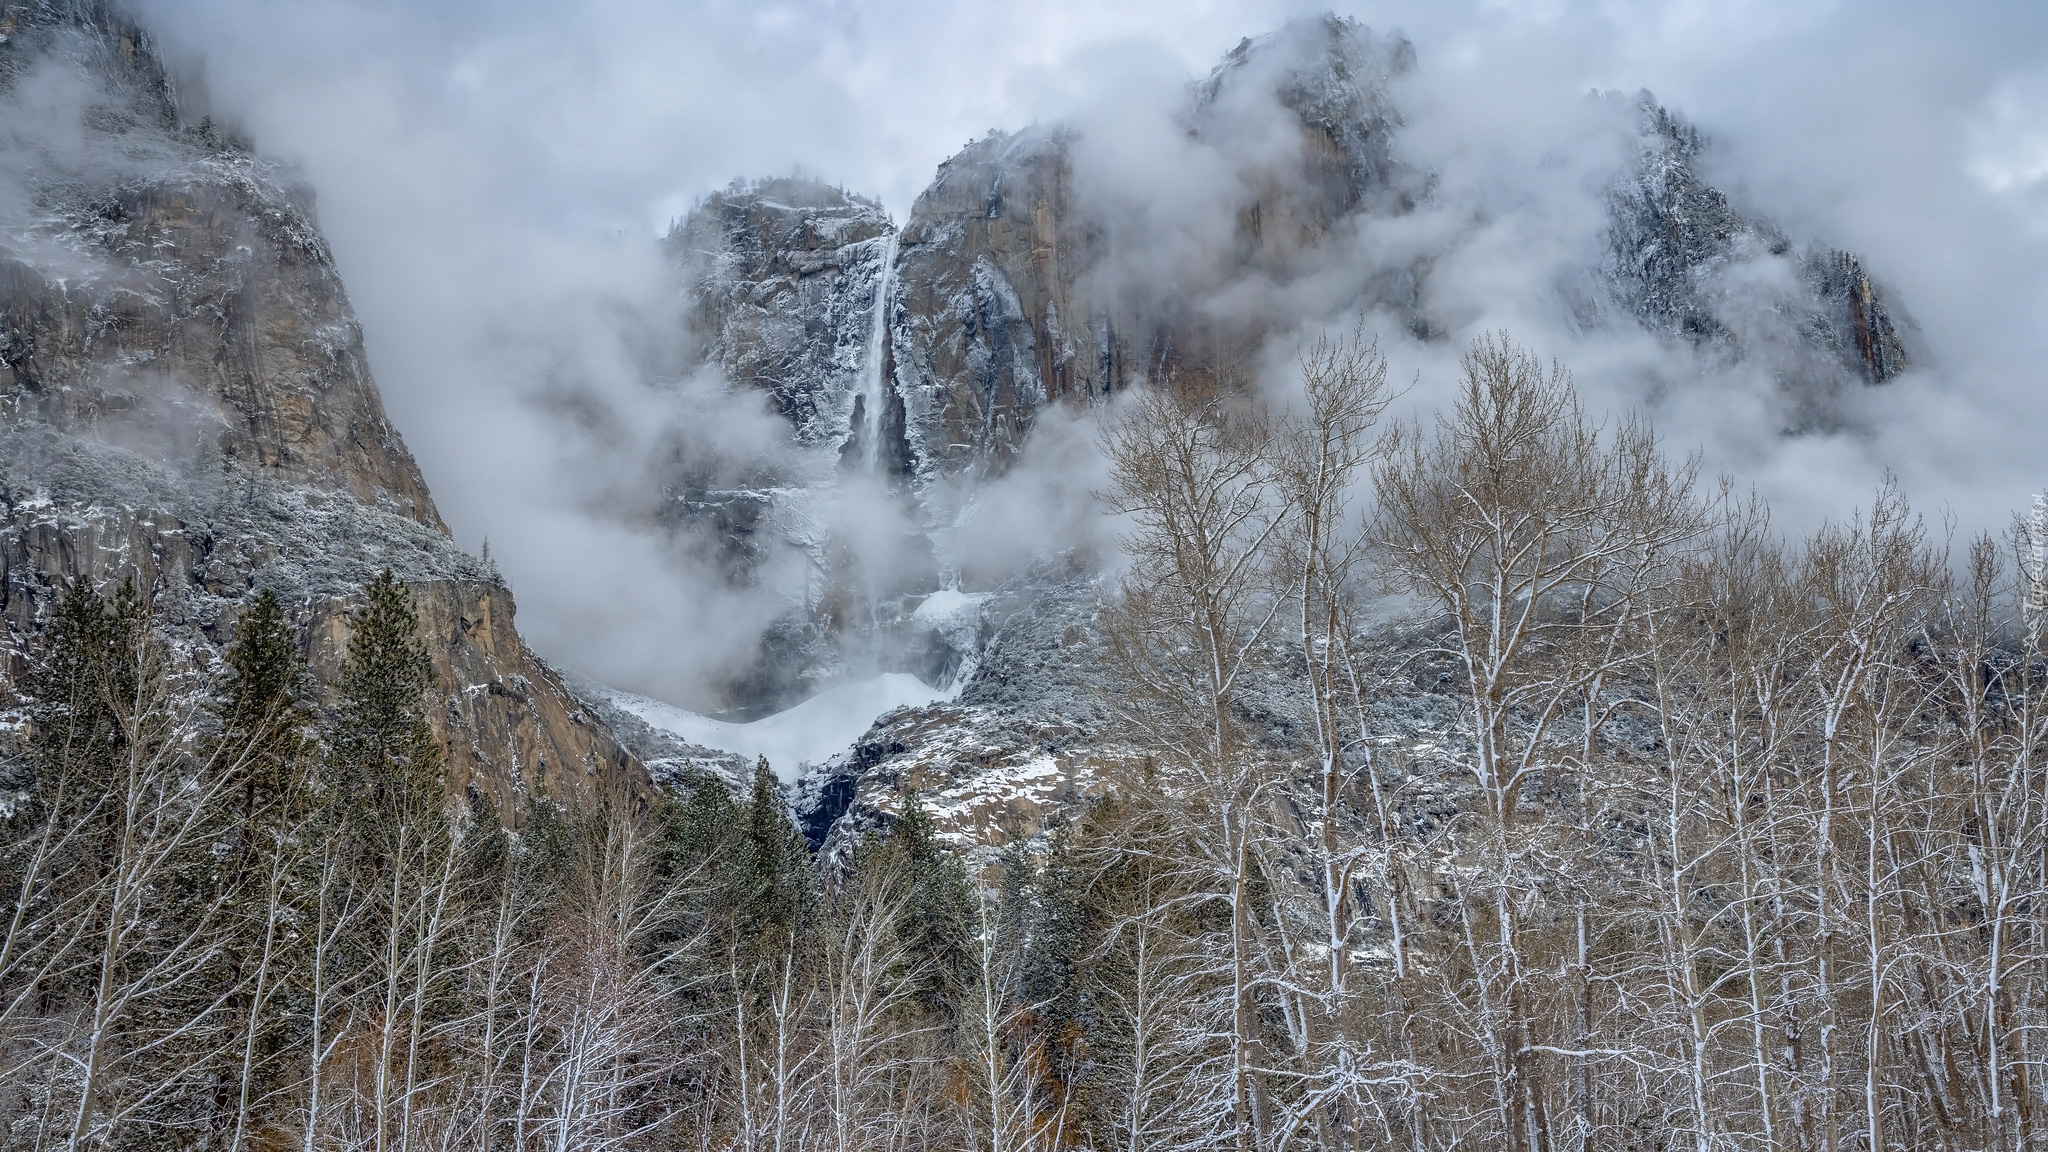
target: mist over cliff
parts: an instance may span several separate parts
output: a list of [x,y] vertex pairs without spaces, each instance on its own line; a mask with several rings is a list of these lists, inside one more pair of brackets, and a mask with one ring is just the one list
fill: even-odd
[[[1407,411],[1429,411],[1465,338],[1501,326],[1569,364],[1596,407],[1647,407],[1669,440],[1770,494],[1788,528],[1846,515],[1891,468],[1917,499],[1970,525],[1997,525],[2039,485],[2030,461],[2043,282],[2039,142],[2028,126],[2041,98],[2039,17],[2012,7],[1867,19],[1834,7],[1451,9],[1386,4],[1344,13],[1407,56],[1380,58],[1386,199],[1362,212],[1292,197],[1304,243],[1242,263],[1240,209],[1276,176],[1272,75],[1189,131],[1194,91],[1241,40],[1309,14],[1263,4],[1180,10],[907,6],[855,13],[811,6],[482,10],[334,4],[293,9],[170,0],[152,6],[178,59],[204,63],[208,98],[261,143],[302,163],[368,331],[368,356],[459,540],[484,539],[524,599],[535,645],[608,681],[705,708],[726,704],[796,600],[817,596],[822,550],[837,540],[868,570],[899,562],[902,541],[940,526],[936,553],[887,578],[921,591],[959,577],[991,586],[1032,558],[1098,535],[1088,503],[1092,425],[1066,409],[1001,449],[1002,465],[961,489],[955,468],[869,494],[838,480],[857,387],[845,385],[823,453],[772,391],[740,387],[706,350],[664,234],[737,178],[794,173],[872,200],[870,239],[903,228],[902,267],[916,266],[916,205],[970,169],[1060,132],[1090,260],[1076,287],[1111,320],[1164,313],[1257,328],[1236,371],[1284,394],[1293,347],[1362,313],[1409,390]],[[1693,240],[1695,261],[1731,270],[1682,301],[1616,285],[1612,205],[1648,152],[1677,148],[1726,218]],[[1863,277],[1899,306],[1898,338],[1915,351],[1873,388],[1823,378],[1857,340],[1850,314],[1819,344],[1784,333],[1813,327],[1826,252],[1854,253],[1827,290],[1842,302]],[[721,497],[711,517],[672,517],[673,494],[774,491],[781,528],[733,533],[768,510]],[[862,371],[873,288],[852,268],[837,372]],[[1664,136],[1643,118],[1642,90],[1676,117]],[[1144,354],[1111,371],[1144,375]],[[736,541],[750,576],[733,580]],[[1658,324],[1611,323],[1641,310]]]

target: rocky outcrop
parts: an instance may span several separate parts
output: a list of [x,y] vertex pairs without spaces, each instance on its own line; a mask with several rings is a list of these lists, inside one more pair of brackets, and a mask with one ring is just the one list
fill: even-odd
[[707,198],[666,240],[692,287],[688,320],[702,357],[720,367],[731,382],[768,392],[802,444],[843,446],[863,423],[861,377],[867,365],[877,293],[894,226],[880,205],[817,182],[787,178],[737,186]]
[[[1707,183],[1698,170],[1706,138],[1644,92],[1636,98],[1642,143],[1634,162],[1609,193],[1610,249],[1600,280],[1625,312],[1648,328],[1733,357],[1753,354],[1772,359],[1784,384],[1804,400],[1844,380],[1881,385],[1912,363],[1913,324],[1871,277],[1858,256],[1823,244],[1798,245],[1770,220],[1739,211],[1724,193]],[[1766,278],[1730,276],[1742,266],[1776,258],[1791,263],[1797,283],[1772,287]],[[1768,311],[1770,324],[1752,322],[1760,311]]]
[[[1385,92],[1389,79],[1413,62],[1406,40],[1378,38],[1355,22],[1324,17],[1242,44],[1189,96],[1186,130],[1218,154],[1245,189],[1230,241],[1150,283],[1119,265],[1146,259],[1108,206],[1085,202],[1074,183],[1073,128],[1055,125],[987,136],[946,161],[910,210],[888,274],[877,262],[888,226],[874,206],[837,190],[782,179],[709,198],[670,238],[690,283],[690,309],[708,355],[735,382],[770,392],[801,443],[837,442],[850,457],[861,428],[859,374],[874,365],[886,385],[874,423],[883,467],[925,492],[940,477],[997,474],[1016,456],[1039,410],[1064,399],[1095,400],[1139,380],[1244,378],[1271,319],[1208,306],[1210,296],[1249,275],[1285,280],[1316,266],[1325,239],[1356,211],[1406,211],[1422,182],[1392,155],[1392,133],[1400,121]],[[1277,150],[1248,119],[1276,101],[1293,116],[1298,147]],[[885,280],[889,286],[882,324],[872,332],[861,324]]]
[[[388,507],[433,528],[442,526],[415,462],[388,421],[366,366],[360,331],[305,202],[274,182],[264,165],[247,155],[202,153],[163,172],[133,174],[112,187],[52,193],[53,229],[40,238],[57,252],[14,251],[0,257],[0,377],[13,418],[117,440],[157,439],[159,449],[200,448],[219,453],[222,468],[254,470],[282,484],[336,485],[364,505]],[[71,257],[70,267],[52,267],[52,257]]]
[[[1413,209],[1426,186],[1423,175],[1396,157],[1393,137],[1404,121],[1388,94],[1391,81],[1415,67],[1414,47],[1402,36],[1380,37],[1356,21],[1326,16],[1292,22],[1271,35],[1241,41],[1196,89],[1190,130],[1238,160],[1234,166],[1254,192],[1240,208],[1239,258],[1265,271],[1285,275],[1302,255],[1314,253],[1353,211],[1396,214]],[[1258,109],[1269,101],[1287,111],[1300,135],[1299,146],[1272,158]]]
[[[1142,250],[1114,207],[1089,201],[1075,188],[1074,129],[1058,125],[987,137],[947,161],[915,204],[903,231],[892,339],[892,386],[904,402],[912,472],[921,478],[999,473],[1018,452],[1040,409],[1064,399],[1095,400],[1142,380],[1177,379],[1187,386],[1246,382],[1268,334],[1297,320],[1218,304],[1228,289],[1255,277],[1282,286],[1331,256],[1324,244],[1354,212],[1402,212],[1413,206],[1422,181],[1393,156],[1392,133],[1401,122],[1386,93],[1391,78],[1411,65],[1413,52],[1405,40],[1380,38],[1353,21],[1328,17],[1291,24],[1278,33],[1240,44],[1192,94],[1185,128],[1242,190],[1229,239],[1167,260]],[[1261,117],[1276,102],[1291,120],[1292,147],[1274,147]]]
[[[712,198],[679,231],[694,312],[729,379],[773,396],[799,443],[836,449],[840,463],[864,458],[915,501],[939,562],[919,569],[966,580],[974,565],[948,553],[948,532],[989,481],[1013,466],[1049,405],[1094,403],[1142,381],[1226,390],[1252,380],[1282,338],[1368,310],[1428,342],[1466,323],[1431,295],[1432,268],[1486,226],[1465,203],[1440,202],[1430,176],[1401,159],[1396,79],[1417,65],[1410,44],[1328,16],[1242,43],[1189,92],[1176,125],[1204,178],[1202,216],[1161,222],[1175,197],[1111,182],[1081,125],[1053,124],[988,134],[946,161],[912,207],[885,266],[874,259],[887,224],[841,191],[774,182]],[[1568,312],[1581,331],[1648,332],[1685,354],[1671,361],[1681,379],[1738,363],[1781,384],[1788,432],[1838,424],[1842,387],[1885,383],[1918,358],[1910,320],[1853,253],[1791,238],[1761,214],[1744,210],[1705,178],[1705,138],[1645,95],[1616,109],[1627,160],[1591,192],[1605,220],[1600,251],[1560,258],[1552,298],[1521,303]],[[986,622],[995,638],[957,700],[884,718],[855,749],[807,782],[800,807],[815,840],[831,844],[885,819],[907,788],[923,792],[956,838],[984,841],[987,828],[1038,829],[1058,796],[1085,794],[1098,744],[1074,688],[1085,645],[1039,662],[1040,621],[1075,590],[1055,581],[1006,592]],[[795,612],[764,648],[762,668],[827,667],[827,650],[883,620],[841,612],[849,597],[827,595]],[[822,506],[837,478],[826,471],[813,495]],[[828,546],[816,551],[818,572],[837,573]],[[1411,227],[1387,227],[1396,217],[1434,212]],[[1004,696],[1000,684],[1036,686]]]
[[[1355,287],[1353,306],[1385,308],[1425,339],[1445,326],[1426,312],[1427,260],[1378,268],[1378,255],[1357,249],[1356,225],[1430,204],[1430,177],[1402,161],[1395,144],[1403,119],[1390,94],[1394,79],[1415,66],[1413,47],[1344,19],[1324,16],[1239,45],[1189,96],[1184,130],[1238,197],[1228,236],[1174,252],[1157,252],[1115,193],[1078,178],[1080,129],[1058,124],[988,135],[943,163],[904,223],[890,277],[844,235],[881,236],[887,224],[844,193],[781,181],[709,200],[677,234],[687,249],[725,254],[693,266],[692,297],[733,380],[771,392],[802,440],[852,443],[860,329],[847,318],[864,314],[884,279],[891,285],[875,350],[886,386],[885,462],[944,518],[958,492],[935,481],[998,474],[1016,457],[1040,410],[1068,398],[1088,403],[1144,379],[1205,386],[1249,379],[1269,338],[1300,323],[1286,286],[1344,263],[1376,265]],[[1704,138],[1645,94],[1638,99],[1639,149],[1608,195],[1608,254],[1566,297],[1583,325],[1633,324],[1731,357],[1763,360],[1796,397],[1817,410],[1840,379],[1883,384],[1915,358],[1912,324],[1855,255],[1821,244],[1797,244],[1767,219],[1739,210],[1700,173]],[[1772,257],[1791,262],[1794,282],[1769,289],[1730,270]]]
[[905,407],[909,470],[914,474],[947,475],[998,468],[1019,450],[1038,410],[1061,396],[1100,397],[1129,381],[1129,340],[1078,296],[1077,281],[1097,257],[1098,242],[1074,202],[1065,131],[1039,128],[1014,135],[993,134],[948,160],[914,204],[901,241],[896,311],[890,331],[891,388]]
[[223,467],[254,469],[280,483],[338,487],[365,505],[390,507],[426,525],[442,526],[416,465],[388,421],[368,371],[360,332],[303,188],[291,186],[274,166],[222,140],[216,129],[183,126],[147,34],[106,5],[7,4],[0,16],[8,35],[0,81],[14,87],[55,74],[88,86],[80,104],[16,109],[76,114],[79,125],[49,124],[42,156],[9,158],[21,204],[0,259],[0,391],[14,421],[34,421],[157,452],[199,448],[219,453]]
[[795,798],[798,820],[816,846],[835,858],[848,852],[866,832],[887,827],[914,791],[943,838],[963,850],[988,849],[1041,836],[1086,798],[1100,793],[1114,774],[1141,759],[1130,748],[1106,738],[1110,720],[1100,680],[1105,663],[1098,611],[1104,589],[1074,556],[1053,558],[973,604],[977,645],[958,694],[951,700],[886,714],[846,753],[802,779]]
[[207,123],[187,125],[146,32],[117,8],[89,0],[0,5],[0,117],[16,117],[0,166],[0,592],[0,690],[17,681],[28,644],[50,604],[73,581],[132,582],[152,600],[190,675],[209,674],[243,600],[258,587],[277,593],[303,628],[315,677],[331,679],[344,650],[351,597],[378,571],[390,567],[413,590],[442,684],[433,719],[447,746],[451,789],[490,797],[512,819],[524,793],[541,789],[560,799],[586,799],[602,791],[647,797],[647,777],[635,759],[518,640],[511,596],[488,563],[467,555],[449,538],[414,461],[386,416],[363,351],[362,336],[304,190]]

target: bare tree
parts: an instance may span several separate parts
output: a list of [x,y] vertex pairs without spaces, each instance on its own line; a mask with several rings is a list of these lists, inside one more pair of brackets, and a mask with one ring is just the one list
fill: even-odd
[[1502,336],[1477,341],[1464,358],[1462,387],[1450,412],[1437,416],[1433,431],[1404,427],[1391,432],[1374,478],[1379,507],[1373,531],[1390,575],[1440,613],[1446,636],[1444,651],[1462,670],[1474,734],[1471,768],[1479,802],[1460,850],[1485,862],[1481,889],[1466,896],[1486,901],[1487,922],[1470,920],[1464,941],[1479,1037],[1492,1071],[1499,1138],[1517,1150],[1548,1147],[1550,1106],[1540,1083],[1543,1052],[1570,1051],[1573,1039],[1540,1037],[1537,1015],[1545,975],[1526,954],[1531,903],[1555,883],[1556,857],[1520,828],[1524,788],[1539,778],[1560,789],[1571,764],[1559,741],[1575,720],[1587,743],[1605,720],[1597,710],[1604,684],[1626,675],[1638,649],[1627,642],[1663,577],[1659,558],[1703,528],[1690,466],[1667,467],[1647,426],[1629,419],[1605,429],[1585,416],[1562,368],[1548,369]]

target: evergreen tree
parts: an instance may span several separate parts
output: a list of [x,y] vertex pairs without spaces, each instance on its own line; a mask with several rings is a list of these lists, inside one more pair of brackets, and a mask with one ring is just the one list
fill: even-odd
[[144,625],[142,606],[131,581],[125,582],[111,601],[100,595],[89,578],[81,576],[62,599],[33,652],[26,684],[31,701],[30,767],[38,797],[47,797],[67,774],[98,761],[102,774],[123,745],[120,709],[132,704],[137,688],[134,646]]
[[130,583],[109,601],[81,579],[57,607],[37,644],[31,668],[28,802],[12,806],[4,862],[5,935],[0,937],[0,1035],[39,1015],[40,1047],[62,1055],[62,1088],[47,1098],[75,1147],[85,1143],[120,1145],[138,1130],[195,1132],[218,1110],[213,1071],[225,1054],[218,1027],[238,986],[214,966],[225,931],[219,849],[225,841],[230,779],[217,755],[194,755],[189,713],[174,691],[170,652]]
[[268,589],[258,592],[238,620],[233,639],[223,656],[227,671],[216,691],[215,709],[221,719],[221,744],[236,747],[249,763],[244,805],[251,811],[264,794],[275,795],[290,786],[290,777],[308,747],[304,729],[312,717],[307,706],[307,671],[291,625],[280,602]]
[[917,996],[926,1008],[952,1018],[960,1009],[964,992],[973,981],[974,962],[973,929],[979,914],[964,866],[956,855],[936,841],[934,826],[915,791],[906,796],[904,811],[880,844],[864,852],[856,866],[894,877],[911,892],[906,918],[899,929],[911,955],[927,962],[918,982]]
[[[1031,888],[1022,971],[1023,995],[1027,1002],[1036,1005],[1039,1037],[1046,1046],[1049,1070],[1062,1084],[1071,1083],[1079,1074],[1085,1058],[1084,1039],[1089,1028],[1084,995],[1087,960],[1099,942],[1100,932],[1085,901],[1085,884],[1076,855],[1072,830],[1063,824],[1053,830],[1045,863],[1037,870]],[[1050,1098],[1061,1098],[1065,1093],[1056,1089],[1048,1091]]]
[[740,813],[724,780],[707,772],[694,781],[686,798],[664,797],[653,814],[660,832],[663,857],[659,875],[672,886],[689,882],[718,884],[735,855]]
[[[109,803],[130,729],[123,722],[124,711],[132,709],[138,687],[135,646],[143,626],[143,613],[130,583],[110,601],[99,594],[89,578],[82,577],[67,591],[31,651],[26,685],[30,723],[23,757],[12,765],[0,783],[19,797],[4,818],[8,851],[0,852],[0,910],[9,925],[23,924],[36,906],[55,907],[93,884],[104,873],[110,839],[118,833]],[[7,955],[19,955],[19,941],[0,945]]]
[[227,1005],[221,1042],[228,1055],[217,1068],[213,1104],[213,1137],[235,1143],[251,1121],[252,1104],[282,1087],[287,1063],[279,1057],[296,1041],[297,989],[289,974],[301,960],[302,935],[292,931],[310,897],[312,849],[308,819],[315,801],[314,781],[308,775],[310,710],[306,704],[307,672],[292,628],[278,600],[267,590],[257,593],[238,620],[211,703],[221,725],[213,740],[213,760],[233,778],[217,880],[230,926],[210,971],[220,986],[239,989]]
[[815,879],[808,844],[790,818],[788,807],[766,758],[759,757],[755,768],[748,801],[741,816],[735,899],[743,940],[751,938],[758,953],[772,956],[806,934],[817,907]]
[[387,568],[365,588],[367,603],[354,617],[347,655],[339,679],[339,708],[329,736],[331,769],[338,800],[344,803],[364,802],[382,815],[404,814],[426,819],[445,812],[441,751],[427,718],[424,697],[434,673],[411,596]]
[[459,1009],[455,984],[459,914],[464,905],[460,831],[451,818],[442,769],[442,754],[427,718],[425,695],[434,675],[411,596],[387,569],[365,588],[366,604],[356,615],[338,685],[340,701],[329,734],[329,820],[347,828],[351,875],[362,908],[349,962],[359,978],[352,991],[361,1019],[375,1020],[368,1120],[381,1147],[392,1141],[402,1148],[413,1139],[415,1092],[427,1069],[419,1057],[434,1031]]

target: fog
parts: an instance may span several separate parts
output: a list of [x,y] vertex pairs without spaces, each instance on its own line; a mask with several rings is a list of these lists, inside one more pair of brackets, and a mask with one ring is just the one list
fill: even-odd
[[[1337,11],[1413,41],[1417,66],[1394,82],[1397,158],[1433,180],[1420,211],[1368,221],[1285,282],[1202,282],[1228,232],[1242,173],[1274,139],[1271,105],[1235,107],[1212,145],[1196,146],[1177,118],[1188,88],[1239,40],[1325,6],[1293,3],[647,3],[151,0],[144,6],[179,68],[265,151],[302,167],[361,321],[384,399],[460,541],[490,548],[519,598],[521,629],[539,652],[625,688],[695,705],[710,669],[750,646],[776,605],[715,580],[700,557],[634,522],[661,454],[696,438],[729,457],[778,452],[778,422],[759,398],[686,373],[677,289],[655,239],[703,196],[737,178],[802,172],[880,198],[900,224],[937,164],[980,133],[1063,119],[1077,126],[1076,182],[1119,227],[1125,257],[1100,270],[1122,292],[1187,294],[1203,307],[1256,312],[1303,337],[1349,325],[1373,277],[1430,257],[1425,308],[1445,332],[1417,341],[1391,313],[1369,313],[1414,415],[1429,411],[1470,335],[1499,328],[1569,365],[1595,411],[1646,406],[1672,447],[1763,491],[1791,531],[1850,514],[1890,469],[1918,507],[1964,531],[1998,527],[2048,482],[2038,437],[2048,396],[2048,14],[2031,5],[1491,2],[1336,5]],[[1570,270],[1598,259],[1603,190],[1629,145],[1629,100],[1645,87],[1711,137],[1710,177],[1746,211],[1776,219],[1793,236],[1854,250],[1918,323],[1929,358],[1896,381],[1846,396],[1839,428],[1792,437],[1768,359],[1718,364],[1632,329],[1585,330],[1564,307]],[[1010,479],[974,497],[954,545],[997,573],[1102,532],[1087,511],[1094,468],[1087,419],[1049,418]],[[1785,269],[1762,262],[1744,297],[1767,303]],[[1266,374],[1284,388],[1289,341],[1278,341]]]

